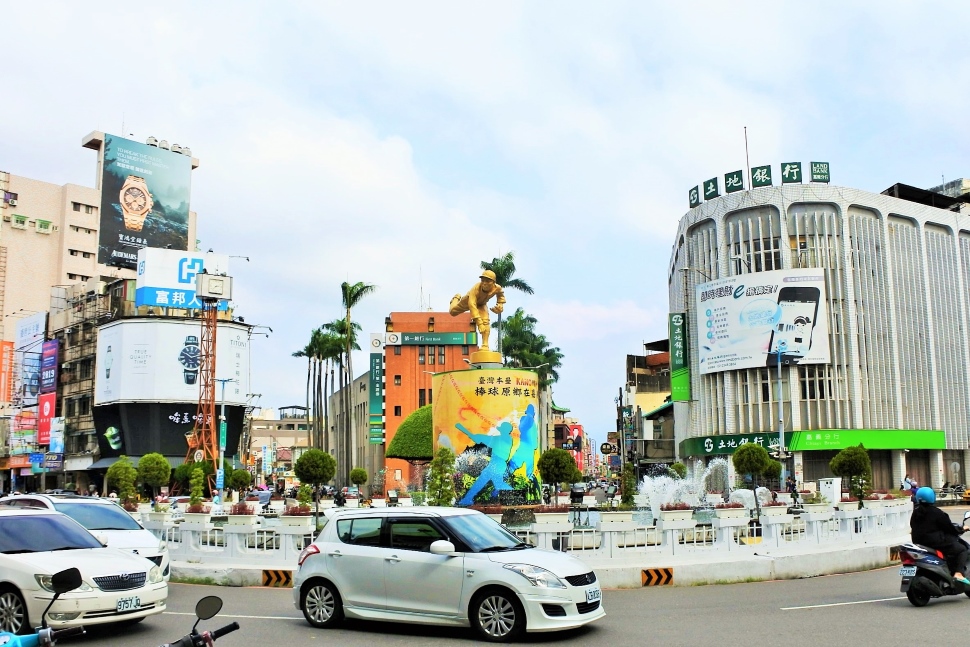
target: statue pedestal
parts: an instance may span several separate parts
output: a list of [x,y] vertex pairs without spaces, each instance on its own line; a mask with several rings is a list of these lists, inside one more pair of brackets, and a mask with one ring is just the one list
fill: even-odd
[[494,364],[501,368],[502,362],[502,356],[499,352],[488,350],[482,350],[471,353],[470,360],[471,364],[476,365],[481,365]]

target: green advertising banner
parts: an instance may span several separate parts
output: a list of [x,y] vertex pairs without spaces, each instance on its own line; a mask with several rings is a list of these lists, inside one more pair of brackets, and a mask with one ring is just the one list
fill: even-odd
[[371,334],[371,342],[368,409],[370,429],[369,440],[370,444],[380,444],[384,442],[383,427],[383,400],[384,396],[383,381],[383,342],[382,335],[376,334]]
[[477,345],[477,333],[471,332],[466,333],[401,333],[401,345]]
[[671,382],[671,401],[690,401],[690,376],[687,339],[685,335],[686,325],[686,313],[669,313],[669,335]]
[[946,448],[945,435],[943,431],[933,430],[870,429],[826,429],[794,432],[792,440],[788,441],[790,451],[825,450],[840,450],[848,447],[862,445],[867,449],[891,450],[914,449],[936,449],[941,450]]
[[[769,433],[745,434],[730,434],[706,436],[686,439],[681,442],[679,455],[697,457],[709,455],[718,455],[733,454],[737,448],[749,443],[755,443],[761,445],[770,452],[778,450],[779,440],[778,433],[767,432]],[[786,449],[791,444],[792,432],[785,432]]]

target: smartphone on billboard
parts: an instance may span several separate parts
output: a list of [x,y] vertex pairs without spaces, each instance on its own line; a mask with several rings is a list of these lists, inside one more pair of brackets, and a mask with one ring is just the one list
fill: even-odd
[[820,288],[807,286],[788,286],[779,291],[778,302],[781,312],[780,319],[773,329],[769,347],[767,362],[768,366],[777,365],[779,345],[782,349],[781,360],[783,364],[796,363],[808,355],[812,341],[812,335],[816,322],[820,297]]

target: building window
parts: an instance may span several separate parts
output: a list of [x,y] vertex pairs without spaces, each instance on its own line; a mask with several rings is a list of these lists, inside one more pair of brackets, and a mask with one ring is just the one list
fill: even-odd
[[12,225],[14,228],[25,229],[27,228],[27,216],[13,214]]
[[425,406],[426,400],[425,389],[418,389],[418,406],[421,407]]
[[428,360],[427,362],[430,366],[435,364],[435,346],[427,346],[427,354]]
[[87,415],[91,413],[90,408],[90,398],[87,396],[82,396],[78,401],[78,415],[82,416]]
[[438,363],[442,365],[446,364],[445,360],[446,356],[445,351],[445,346],[439,346],[438,349],[439,356],[439,360]]
[[38,219],[36,222],[36,229],[38,233],[42,233],[49,234],[51,230],[51,223],[50,221]]
[[76,399],[67,399],[66,401],[65,414],[64,412],[65,417],[74,417],[76,414]]
[[395,346],[394,347],[394,355],[400,356],[401,354],[402,347],[399,345]]
[[80,363],[80,375],[81,379],[90,379],[93,375],[92,367],[93,365],[90,360],[85,360]]
[[433,391],[432,389],[428,389],[427,394],[428,400],[428,404],[432,404],[432,395]]
[[394,407],[394,415],[399,418],[402,414],[402,408],[399,404]]
[[469,354],[469,345],[462,345],[462,355],[464,356],[468,356]]
[[80,212],[80,207],[81,207],[80,203],[76,202],[72,202],[72,207],[74,212]]
[[95,208],[94,207],[89,205],[85,205],[85,212],[86,214],[90,214],[94,213]]
[[73,249],[69,249],[69,254],[72,256],[76,256],[80,254],[81,252],[78,250]]
[[395,375],[394,378],[394,384],[395,386],[399,386],[402,384],[401,375]]
[[400,481],[402,478],[402,470],[400,469],[395,469],[394,472],[394,477],[396,481]]
[[418,364],[421,365],[425,364],[425,346],[418,346]]

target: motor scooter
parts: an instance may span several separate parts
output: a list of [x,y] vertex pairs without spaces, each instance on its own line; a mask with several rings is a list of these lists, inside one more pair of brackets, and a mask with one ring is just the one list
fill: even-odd
[[197,627],[200,621],[210,619],[219,613],[223,605],[222,599],[217,596],[206,596],[199,600],[196,606],[195,611],[197,618],[189,633],[173,643],[168,643],[159,647],[210,647],[219,638],[240,628],[238,623],[234,622],[213,631],[198,632]]
[[58,630],[54,630],[47,627],[46,617],[48,612],[56,600],[63,594],[80,587],[82,583],[82,578],[80,572],[77,568],[70,568],[52,575],[51,582],[54,596],[42,615],[42,624],[33,635],[19,635],[0,631],[0,647],[53,647],[58,639],[78,635],[82,635],[86,632],[83,627],[72,627]]
[[[910,603],[916,607],[923,607],[933,598],[964,594],[970,597],[970,587],[955,580],[950,572],[945,556],[941,551],[913,543],[906,543],[897,547],[902,565],[900,569],[901,581],[900,591],[905,593]],[[964,515],[963,525],[953,524],[959,529],[959,533],[964,534],[962,528],[970,522],[970,511]]]

